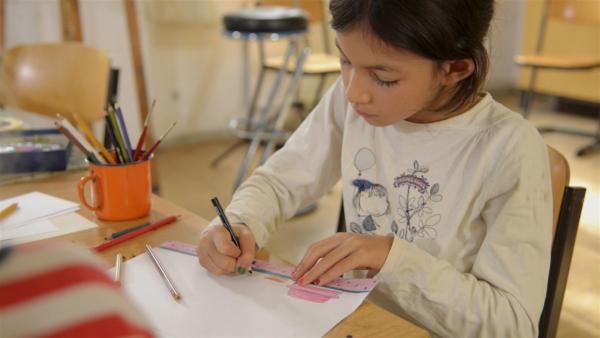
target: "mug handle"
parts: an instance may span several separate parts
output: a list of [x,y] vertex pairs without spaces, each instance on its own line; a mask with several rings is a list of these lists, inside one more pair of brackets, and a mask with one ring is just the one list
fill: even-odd
[[78,184],[78,196],[81,203],[87,208],[93,211],[99,211],[100,207],[93,207],[89,205],[85,197],[84,190],[86,183],[91,180],[95,180],[99,177],[95,175],[90,175],[81,178]]

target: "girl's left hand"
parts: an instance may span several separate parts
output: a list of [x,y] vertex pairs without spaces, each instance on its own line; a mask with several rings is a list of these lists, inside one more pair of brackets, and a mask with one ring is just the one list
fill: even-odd
[[344,273],[356,269],[370,269],[375,271],[379,271],[383,265],[391,248],[393,241],[393,236],[368,235],[345,232],[336,234],[311,245],[298,266],[297,266],[291,277],[301,285],[309,284],[314,281],[314,284],[321,285],[326,284],[338,278]]

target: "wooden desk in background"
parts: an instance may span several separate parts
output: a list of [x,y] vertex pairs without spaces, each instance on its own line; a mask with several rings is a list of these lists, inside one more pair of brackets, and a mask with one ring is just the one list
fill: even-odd
[[[200,232],[207,224],[206,220],[155,195],[152,198],[152,210],[149,219],[156,220],[172,215],[181,215],[180,220],[174,224],[166,226],[108,249],[100,254],[109,265],[114,265],[116,253],[121,253],[127,259],[144,252],[144,245],[148,243],[153,246],[157,246],[168,240],[173,240],[195,244]],[[352,314],[329,332],[325,337],[393,337],[418,338],[427,337],[428,333],[422,329],[366,301]],[[76,172],[53,176],[45,179],[7,185],[0,188],[0,200],[33,191],[38,191],[78,203],[76,187],[78,181],[84,172]],[[57,238],[82,244],[88,247],[92,247],[103,242],[112,233],[134,225],[143,223],[145,219],[125,222],[105,222],[97,220],[89,210],[82,208],[78,213],[99,225],[95,228],[67,235]],[[277,260],[264,251],[259,253],[259,258],[264,259]]]

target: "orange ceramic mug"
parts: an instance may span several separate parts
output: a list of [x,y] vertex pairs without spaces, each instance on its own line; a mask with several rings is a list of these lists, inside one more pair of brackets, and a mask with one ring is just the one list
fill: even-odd
[[[90,175],[81,178],[78,185],[78,193],[80,202],[87,208],[93,211],[100,220],[121,221],[141,218],[148,215],[150,211],[151,189],[151,180],[150,160],[126,164],[100,164],[89,163]],[[88,181],[92,181],[91,195],[93,203],[89,204],[85,197],[84,188]]]

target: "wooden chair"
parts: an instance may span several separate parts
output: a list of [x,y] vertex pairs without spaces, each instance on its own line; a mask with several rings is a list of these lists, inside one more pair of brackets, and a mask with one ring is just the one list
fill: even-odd
[[[551,260],[546,297],[543,310],[539,324],[539,338],[555,338],[565,290],[581,212],[586,188],[568,186],[570,177],[570,171],[568,163],[562,154],[548,145],[549,161],[552,183],[553,205],[553,241],[551,255]],[[338,220],[337,232],[346,231],[343,200]]]
[[110,58],[100,50],[77,43],[54,43],[44,44],[21,45],[10,49],[4,54],[0,71],[0,81],[2,85],[0,93],[0,99],[4,105],[16,107],[28,111],[53,117],[58,113],[69,119],[71,112],[77,113],[86,123],[90,124],[103,118],[104,114],[103,110],[109,96],[109,92],[116,93],[116,85],[113,81],[113,89],[109,89],[109,80],[111,73]]
[[[534,54],[530,55],[517,55],[514,60],[517,65],[531,68],[531,72],[528,87],[523,96],[522,103],[524,117],[528,116],[531,102],[534,94],[537,75],[539,70],[578,71],[589,71],[600,67],[600,55],[578,55],[574,56],[560,55],[550,55],[543,52],[546,35],[546,30],[549,20],[557,20],[576,25],[587,24],[596,26],[600,30],[600,1],[596,0],[587,1],[573,0],[544,0],[543,11]],[[596,133],[591,133],[572,129],[552,127],[541,127],[539,132],[556,132],[579,136],[590,137],[594,139],[592,143],[581,148],[577,151],[577,155],[581,156],[600,146],[600,111],[597,112],[598,123]]]
[[556,334],[570,267],[582,207],[586,190],[585,188],[568,186],[570,175],[568,163],[562,154],[548,146],[552,181],[553,203],[553,240],[546,298],[539,324],[539,338],[554,338]]

